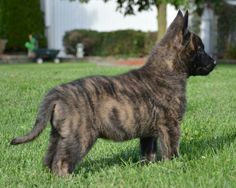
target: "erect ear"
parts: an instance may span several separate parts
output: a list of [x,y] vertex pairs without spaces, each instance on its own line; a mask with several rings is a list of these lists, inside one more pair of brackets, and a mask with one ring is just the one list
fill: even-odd
[[183,15],[181,10],[178,10],[178,12],[176,16],[171,25],[173,24],[176,25],[180,25],[180,21],[181,23],[183,19]]
[[178,48],[181,48],[184,42],[185,41],[186,41],[184,36],[185,34],[189,35],[189,33],[187,29],[188,25],[188,15],[187,11],[184,17],[181,11],[182,10],[179,10],[175,18],[171,24],[170,25],[166,33],[165,38],[172,43],[172,46],[174,46]]
[[183,17],[182,11],[180,10],[179,9],[176,17],[181,16],[179,17]]
[[183,18],[183,26],[182,31],[184,38],[187,37],[188,33],[189,33],[188,30],[188,12],[187,10]]
[[177,34],[177,32],[182,31],[183,19],[183,15],[181,11],[179,10],[175,18],[170,25],[171,26],[169,26],[167,31],[171,32],[175,32],[173,33]]

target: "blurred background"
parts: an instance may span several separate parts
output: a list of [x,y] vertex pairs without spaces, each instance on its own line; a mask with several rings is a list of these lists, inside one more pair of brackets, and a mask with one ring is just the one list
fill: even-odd
[[59,58],[94,56],[104,57],[108,56],[129,57],[143,57],[147,56],[153,46],[163,35],[166,29],[176,15],[178,9],[184,10],[189,10],[190,16],[190,29],[201,36],[204,43],[206,51],[219,59],[226,59],[232,61],[236,58],[236,0],[192,0],[188,1],[184,0],[29,0],[0,0],[0,59],[8,58],[12,56],[17,57],[24,56],[27,52],[26,43],[29,39],[29,35],[33,36],[37,42],[37,48],[42,49],[54,49],[59,50]]

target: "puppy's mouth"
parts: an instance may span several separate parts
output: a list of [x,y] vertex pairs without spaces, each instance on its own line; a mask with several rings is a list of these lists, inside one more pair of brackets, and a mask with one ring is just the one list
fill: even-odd
[[197,74],[202,75],[207,75],[213,70],[216,65],[216,61],[213,62],[213,63],[206,65],[208,66],[202,67],[198,67],[196,70]]

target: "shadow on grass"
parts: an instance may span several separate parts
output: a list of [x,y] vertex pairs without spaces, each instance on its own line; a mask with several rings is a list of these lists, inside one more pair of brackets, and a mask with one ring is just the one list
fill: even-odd
[[180,148],[181,154],[185,156],[187,156],[188,160],[192,160],[200,158],[200,157],[210,153],[216,154],[217,153],[220,151],[222,151],[224,147],[235,141],[236,137],[236,133],[232,133],[234,134],[223,135],[218,137],[211,137],[207,139],[194,140],[187,142],[182,142]]
[[[93,160],[87,160],[83,162],[81,162],[75,171],[75,174],[80,174],[80,172],[85,173],[83,176],[88,176],[85,174],[89,173],[92,174],[101,170],[104,170],[111,167],[116,166],[123,166],[132,164],[135,166],[141,165],[140,160],[140,152],[138,147],[132,147],[127,150],[123,150],[123,151],[110,157],[103,156],[99,159]],[[192,160],[197,160],[202,156],[209,154],[215,154],[223,150],[223,148],[233,142],[236,138],[236,133],[233,134],[220,136],[215,138],[213,137],[206,139],[195,140],[188,142],[182,142],[180,148],[181,155],[187,157],[187,161],[185,162]]]
[[79,172],[82,171],[86,173],[93,173],[109,168],[113,166],[124,166],[127,164],[131,164],[138,165],[140,160],[140,152],[138,147],[130,147],[132,148],[128,148],[128,150],[122,150],[120,153],[109,156],[111,157],[106,157],[106,154],[100,158],[95,160],[87,160],[83,162],[84,161],[81,162],[75,171],[75,174],[81,173]]

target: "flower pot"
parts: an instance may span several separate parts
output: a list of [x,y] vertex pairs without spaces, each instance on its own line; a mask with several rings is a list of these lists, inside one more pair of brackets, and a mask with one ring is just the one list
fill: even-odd
[[7,40],[5,39],[0,39],[0,54],[3,54],[6,46]]

